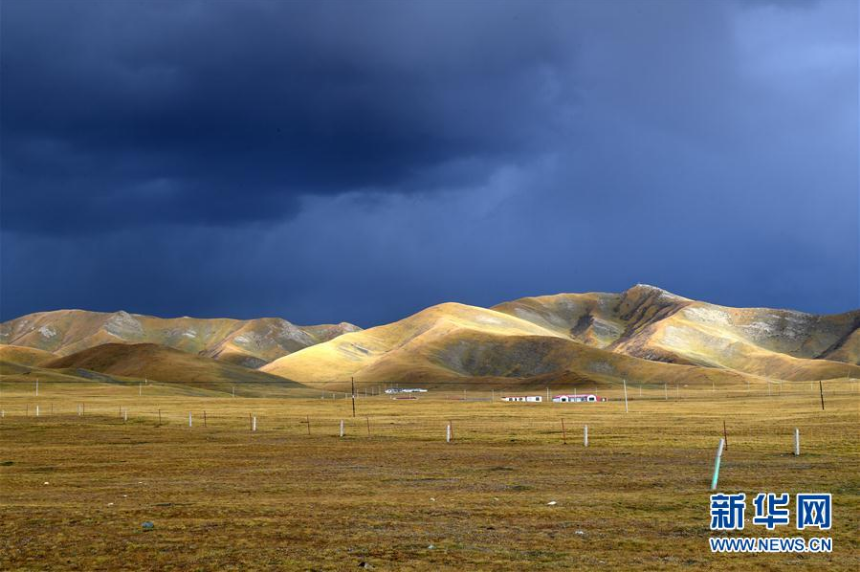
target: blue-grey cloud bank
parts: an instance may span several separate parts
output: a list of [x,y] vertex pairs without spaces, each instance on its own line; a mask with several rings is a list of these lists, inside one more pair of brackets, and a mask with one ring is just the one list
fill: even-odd
[[618,291],[642,281],[691,297],[734,306],[773,306],[828,314],[858,308],[858,4],[852,0],[702,2],[691,0],[539,2],[255,1],[96,1],[4,0],[0,6],[2,181],[0,195],[0,317],[5,320],[34,311],[69,308],[175,315],[248,317],[281,316],[299,323],[350,321],[369,327],[444,301],[489,305],[522,296],[594,290]]

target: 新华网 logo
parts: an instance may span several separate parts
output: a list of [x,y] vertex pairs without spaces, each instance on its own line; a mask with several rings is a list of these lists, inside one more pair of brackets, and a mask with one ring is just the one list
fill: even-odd
[[[710,538],[712,552],[832,552],[832,538],[812,538],[808,539],[801,537],[777,538],[772,537],[758,538]],[[830,493],[800,493],[795,496],[795,526],[796,530],[816,529],[822,531],[830,530],[832,526],[832,498]],[[747,497],[745,493],[734,494],[714,494],[710,496],[710,530],[715,531],[735,531],[744,530],[746,521]],[[765,527],[769,531],[791,524],[790,494],[759,493],[752,500],[752,525]]]

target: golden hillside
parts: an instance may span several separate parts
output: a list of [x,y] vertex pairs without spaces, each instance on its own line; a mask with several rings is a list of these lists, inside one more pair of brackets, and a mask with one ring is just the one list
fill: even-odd
[[33,348],[12,345],[0,344],[0,362],[4,363],[9,362],[29,366],[35,366],[58,357],[50,352]]
[[860,366],[837,361],[842,355],[850,363],[856,356],[858,312],[832,316],[816,316],[781,310],[728,308],[697,302],[643,284],[620,294],[588,293],[525,298],[487,309],[451,303],[435,306],[395,323],[345,335],[276,360],[260,369],[301,382],[316,383],[355,380],[370,382],[421,382],[427,384],[475,380],[509,380],[523,385],[539,379],[571,377],[608,382],[626,379],[644,383],[758,381],[765,379],[798,380],[860,376]]
[[49,351],[59,356],[67,355],[107,343],[153,343],[195,354],[200,354],[227,362],[254,368],[290,353],[318,343],[327,341],[345,332],[356,331],[358,327],[346,323],[316,326],[298,326],[279,318],[266,318],[250,320],[179,318],[165,319],[123,312],[103,313],[78,310],[61,310],[28,315],[0,324],[0,342]]
[[132,344],[112,343],[90,348],[74,354],[58,358],[41,365],[42,369],[50,369],[69,375],[78,375],[83,370],[127,378],[144,378],[155,381],[199,386],[211,389],[222,388],[230,384],[273,384],[281,386],[292,384],[288,380],[236,365],[154,344]]
[[[295,353],[302,356],[295,360],[283,358],[262,367],[262,371],[308,381],[348,380],[351,375],[361,377],[360,371],[389,362],[396,362],[401,358],[408,361],[436,340],[446,338],[455,332],[469,329],[502,336],[523,336],[560,337],[530,322],[489,310],[455,303],[446,303],[429,308],[398,322],[358,332],[346,334],[333,340]],[[413,372],[423,365],[413,362],[410,366]]]

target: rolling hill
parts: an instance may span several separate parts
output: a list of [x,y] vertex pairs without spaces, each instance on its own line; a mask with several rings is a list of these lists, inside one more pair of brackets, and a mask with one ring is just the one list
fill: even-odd
[[307,383],[342,382],[354,377],[357,381],[443,383],[474,380],[505,380],[527,385],[538,379],[566,378],[608,382],[624,379],[646,383],[760,381],[764,379],[797,380],[860,376],[856,362],[860,311],[831,316],[816,316],[783,310],[727,308],[684,298],[650,286],[638,285],[622,293],[565,294],[521,299],[488,309],[452,303],[440,304],[394,323],[344,335],[280,358],[262,367],[262,371]]
[[78,310],[61,310],[28,315],[0,324],[0,343],[39,349],[63,356],[108,343],[153,343],[247,367],[255,368],[290,353],[334,338],[343,333],[357,331],[359,327],[345,323],[333,325],[298,326],[279,318],[266,318],[250,320],[178,318],[166,319],[123,312],[103,313]]
[[14,363],[27,366],[36,366],[56,358],[56,356],[50,352],[34,348],[10,345],[0,344],[0,363]]
[[127,378],[144,378],[154,381],[204,387],[208,389],[227,388],[233,384],[274,384],[280,386],[297,385],[281,377],[276,377],[263,372],[154,344],[134,344],[112,343],[105,344],[43,363],[40,368],[52,370],[68,375],[80,376],[82,371],[86,371]]
[[120,312],[109,314],[72,310],[33,314],[0,324],[0,364],[44,368],[73,376],[78,371],[182,383],[271,383],[281,378],[307,384],[347,384],[353,376],[358,382],[435,384],[466,383],[536,386],[555,380],[579,383],[615,383],[623,379],[641,383],[728,383],[860,377],[860,310],[824,316],[764,308],[731,308],[688,299],[651,286],[637,285],[621,293],[562,294],[524,298],[485,308],[445,302],[393,323],[365,330],[346,324],[299,327],[277,317],[248,320],[176,318],[163,319]]

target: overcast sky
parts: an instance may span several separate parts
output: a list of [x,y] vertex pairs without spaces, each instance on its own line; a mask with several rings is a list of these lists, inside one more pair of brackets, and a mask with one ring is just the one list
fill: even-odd
[[210,317],[281,316],[297,323],[350,321],[365,327],[397,319],[438,302],[455,301],[486,306],[523,296],[582,291],[621,291],[640,281],[724,305],[785,307],[826,314],[860,308],[858,269],[858,3],[854,0],[787,1],[617,0],[549,2],[341,2],[2,0],[0,47],[3,185],[0,193],[0,314],[4,320],[37,311],[67,308]]

